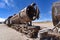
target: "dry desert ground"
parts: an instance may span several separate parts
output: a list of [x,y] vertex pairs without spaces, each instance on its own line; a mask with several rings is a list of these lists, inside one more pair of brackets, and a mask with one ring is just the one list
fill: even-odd
[[33,22],[33,25],[40,26],[41,28],[45,28],[46,27],[50,28],[54,27],[52,22]]
[[[23,34],[20,33],[13,29],[8,27],[8,26],[4,24],[0,24],[0,40],[33,40],[35,39],[28,38]],[[34,22],[33,25],[39,26],[43,28],[48,27],[49,28],[53,27],[53,26],[52,22]],[[37,40],[37,39],[36,38],[36,40]]]

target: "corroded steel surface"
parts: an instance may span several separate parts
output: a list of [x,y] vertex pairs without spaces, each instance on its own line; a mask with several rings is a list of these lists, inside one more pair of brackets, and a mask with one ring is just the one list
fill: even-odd
[[[60,20],[60,2],[55,2],[52,7],[52,18],[54,26],[57,25]],[[58,27],[59,27],[59,26],[58,25]]]

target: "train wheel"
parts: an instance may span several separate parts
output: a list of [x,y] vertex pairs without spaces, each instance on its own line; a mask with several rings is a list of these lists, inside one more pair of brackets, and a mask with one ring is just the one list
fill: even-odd
[[27,36],[27,37],[31,38],[32,36],[31,30],[29,30]]
[[21,28],[19,30],[22,34],[22,28]]

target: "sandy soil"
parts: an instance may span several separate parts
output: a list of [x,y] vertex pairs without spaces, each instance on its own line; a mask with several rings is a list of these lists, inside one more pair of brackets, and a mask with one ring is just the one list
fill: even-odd
[[36,25],[37,27],[37,25],[41,27],[42,28],[47,28],[45,27],[52,28],[54,27],[52,22],[33,22],[33,25]]
[[28,38],[23,34],[20,33],[13,29],[8,27],[4,24],[0,24],[0,40],[34,40],[30,38]]
[[[20,33],[13,29],[8,27],[8,26],[4,24],[0,24],[0,40],[38,40],[36,39],[27,38],[25,35]],[[41,22],[42,23],[38,22],[39,23],[35,22],[37,23],[33,23],[33,25],[36,25],[41,27],[44,28],[48,27],[49,28],[53,27],[53,26],[52,22],[43,22],[45,23]]]

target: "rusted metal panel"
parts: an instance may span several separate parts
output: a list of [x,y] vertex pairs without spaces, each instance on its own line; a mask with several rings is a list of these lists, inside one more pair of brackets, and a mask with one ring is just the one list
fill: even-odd
[[52,18],[54,26],[57,25],[60,20],[60,2],[55,2],[52,7]]

